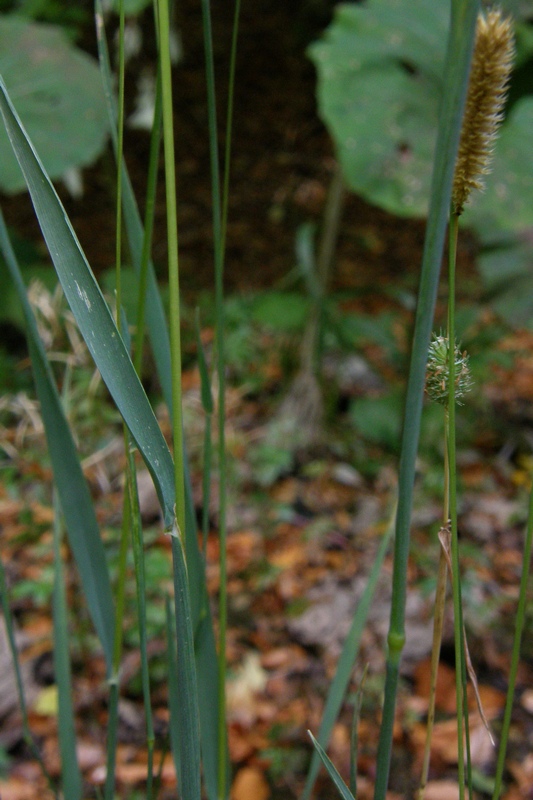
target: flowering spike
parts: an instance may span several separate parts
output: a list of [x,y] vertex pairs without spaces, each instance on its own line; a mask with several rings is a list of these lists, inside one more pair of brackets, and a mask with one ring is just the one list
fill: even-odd
[[495,138],[500,124],[514,55],[512,27],[510,20],[503,17],[500,9],[493,9],[485,15],[480,13],[477,20],[476,35],[464,115],[452,191],[452,204],[454,213],[460,215],[472,189],[483,188],[482,176],[488,173]]
[[[449,399],[449,342],[447,337],[434,335],[429,348],[426,378],[426,391],[430,399],[447,407]],[[465,350],[462,354],[456,344],[455,349],[455,392],[456,402],[461,406],[463,397],[472,387],[472,381],[469,368],[469,359]]]

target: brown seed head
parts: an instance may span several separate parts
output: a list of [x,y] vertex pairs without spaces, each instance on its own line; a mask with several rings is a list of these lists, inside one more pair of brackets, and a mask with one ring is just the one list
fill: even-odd
[[501,120],[514,54],[512,27],[510,20],[503,17],[499,8],[478,16],[474,49],[452,192],[452,206],[455,214],[461,214],[472,189],[482,189],[482,175],[488,173],[494,143]]

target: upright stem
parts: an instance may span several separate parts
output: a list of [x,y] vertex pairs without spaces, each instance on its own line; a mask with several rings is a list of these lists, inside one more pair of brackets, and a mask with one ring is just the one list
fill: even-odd
[[452,588],[454,613],[454,637],[456,680],[456,704],[458,740],[458,776],[460,800],[464,799],[464,783],[465,777],[464,762],[463,691],[464,653],[460,573],[459,566],[457,512],[456,467],[456,425],[455,421],[456,399],[455,336],[455,278],[458,226],[459,215],[452,213],[450,218],[449,231],[448,316],[448,382],[449,395],[448,402],[448,434],[449,496],[451,532]]
[[206,72],[212,188],[213,226],[215,273],[215,302],[218,392],[218,451],[219,473],[219,570],[220,574],[219,605],[218,701],[218,798],[225,798],[227,793],[226,699],[226,645],[227,611],[226,545],[227,533],[226,506],[225,386],[224,299],[223,283],[225,238],[228,198],[231,134],[233,111],[233,94],[240,1],[236,2],[231,50],[230,77],[226,131],[225,170],[222,208],[217,129],[215,79],[210,6],[209,0],[202,0],[202,13],[206,62]]
[[175,472],[176,516],[179,533],[184,545],[186,536],[185,515],[185,493],[184,486],[181,375],[180,289],[179,278],[178,238],[173,113],[170,51],[168,42],[169,38],[169,23],[168,0],[158,0],[158,16],[160,40],[160,54],[162,93],[163,132],[167,225],[169,288],[171,365],[172,377],[172,414]]
[[516,624],[512,652],[511,665],[509,673],[507,697],[501,734],[493,796],[493,800],[498,800],[501,794],[503,773],[505,765],[505,759],[509,733],[516,681],[520,656],[521,642],[526,613],[527,591],[533,540],[533,486],[530,493],[528,518],[523,558],[518,607],[516,614]]
[[[444,550],[441,544],[439,548],[439,557],[435,599],[434,622],[432,643],[430,688],[427,721],[426,737],[420,786],[417,796],[418,800],[423,800],[426,785],[428,776],[431,751],[431,743],[435,716],[436,692],[441,646],[445,605],[448,567]],[[449,521],[449,474],[448,451],[447,445],[449,425],[447,408],[445,411],[444,487],[443,516],[443,529],[448,529]]]

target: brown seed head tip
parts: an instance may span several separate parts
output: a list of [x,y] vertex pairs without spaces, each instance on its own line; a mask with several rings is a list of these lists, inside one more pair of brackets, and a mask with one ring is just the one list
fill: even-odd
[[488,172],[494,143],[500,123],[513,61],[514,51],[513,33],[511,21],[503,17],[500,9],[493,9],[486,14],[480,13],[477,20],[476,35],[469,82],[452,191],[453,212],[460,215],[472,189],[482,189],[482,176]]

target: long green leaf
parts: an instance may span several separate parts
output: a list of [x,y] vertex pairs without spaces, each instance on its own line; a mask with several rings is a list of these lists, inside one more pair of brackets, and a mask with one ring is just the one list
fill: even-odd
[[69,649],[68,616],[63,564],[61,557],[61,519],[58,499],[55,504],[54,535],[54,597],[53,608],[54,630],[54,669],[58,693],[58,735],[61,758],[61,766],[64,796],[72,800],[81,800],[83,792],[82,779],[76,753],[76,740],[72,699],[72,686]]
[[64,209],[29,140],[10,100],[4,83],[0,77],[0,110],[13,148],[26,180],[37,216],[52,259],[65,294],[85,341],[102,376],[152,475],[163,510],[166,525],[171,526],[174,516],[175,497],[172,458],[153,412],[107,305],[83,252]]
[[[172,413],[172,400],[169,334],[162,301],[158,288],[153,263],[149,259],[148,266],[146,304],[146,317],[153,355],[164,398],[170,413]],[[141,269],[144,232],[133,189],[124,160],[122,166],[122,193],[124,220],[133,267],[139,276]],[[97,40],[101,73],[115,155],[117,155],[117,114],[113,78],[111,72],[103,19],[103,12],[101,0],[95,0],[95,13]]]
[[200,742],[200,725],[198,705],[198,691],[192,625],[191,610],[184,549],[179,531],[175,527],[172,533],[172,546],[174,585],[176,616],[176,628],[178,647],[177,672],[175,676],[170,676],[170,680],[177,680],[177,695],[179,700],[178,715],[179,749],[179,777],[180,797],[189,800],[200,800],[201,795]]
[[21,303],[25,319],[29,348],[37,394],[39,399],[53,472],[67,529],[71,549],[79,571],[84,592],[91,615],[104,650],[108,671],[112,664],[114,610],[110,583],[105,554],[89,490],[80,465],[76,449],[62,406],[57,389],[37,328],[31,307],[27,299],[26,290],[7,232],[3,217],[0,211],[0,247]]

